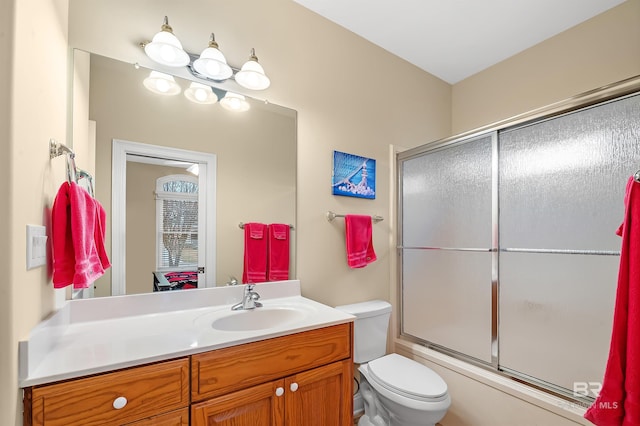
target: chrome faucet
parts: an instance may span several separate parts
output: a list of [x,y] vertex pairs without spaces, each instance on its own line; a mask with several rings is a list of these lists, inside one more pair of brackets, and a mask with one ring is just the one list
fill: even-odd
[[255,286],[254,284],[246,284],[244,288],[244,293],[242,301],[232,306],[231,310],[248,310],[253,309],[257,307],[262,307],[261,303],[257,301],[261,297],[258,293],[253,290]]

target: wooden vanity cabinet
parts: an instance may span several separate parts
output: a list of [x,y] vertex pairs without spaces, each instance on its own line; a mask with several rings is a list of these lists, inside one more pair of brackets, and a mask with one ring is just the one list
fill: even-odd
[[199,426],[343,426],[352,424],[352,379],[353,367],[351,349],[352,324],[349,323],[233,347],[192,356],[192,394],[191,425]]
[[346,323],[216,350],[173,360],[77,379],[26,388],[24,399],[24,426],[96,426],[100,425],[123,426],[283,426],[343,426],[352,424],[352,380],[353,374],[352,345],[353,323]]

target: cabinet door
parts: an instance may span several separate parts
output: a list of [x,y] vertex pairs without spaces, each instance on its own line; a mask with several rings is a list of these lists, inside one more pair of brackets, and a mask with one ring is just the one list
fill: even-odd
[[352,375],[353,365],[351,360],[345,360],[300,373],[285,379],[286,426],[343,426],[353,424],[352,393]]
[[191,418],[192,426],[283,426],[285,396],[284,398],[283,380],[277,380],[221,396],[196,404],[192,405]]

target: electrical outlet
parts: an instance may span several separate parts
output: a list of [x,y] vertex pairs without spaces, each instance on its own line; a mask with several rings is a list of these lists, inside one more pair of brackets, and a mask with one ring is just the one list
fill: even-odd
[[27,225],[27,269],[30,269],[41,266],[46,264],[47,248],[47,243],[46,228],[43,226],[31,225]]

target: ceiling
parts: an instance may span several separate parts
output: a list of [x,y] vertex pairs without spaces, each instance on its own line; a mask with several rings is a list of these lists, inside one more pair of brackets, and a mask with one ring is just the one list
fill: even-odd
[[499,62],[624,2],[624,0],[537,0],[533,1],[505,0],[295,0],[296,2],[388,51],[451,84],[458,82]]

